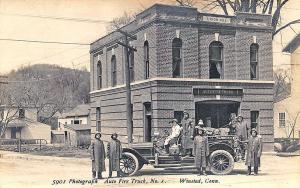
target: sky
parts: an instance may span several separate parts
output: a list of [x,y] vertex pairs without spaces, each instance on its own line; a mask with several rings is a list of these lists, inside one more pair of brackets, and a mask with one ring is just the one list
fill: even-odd
[[[90,43],[105,35],[108,23],[114,18],[121,16],[124,12],[133,13],[139,12],[149,7],[155,3],[170,4],[176,4],[174,0],[76,0],[0,0],[0,39],[12,39],[69,43],[77,43],[83,45],[65,44],[41,43],[34,43],[15,41],[0,40],[0,74],[5,74],[22,66],[44,63],[53,64],[57,64],[65,67],[84,68],[89,69],[89,45],[84,45]],[[280,34],[275,37],[273,45],[274,68],[284,68],[288,67],[289,59],[289,54],[282,54],[281,50],[288,42],[300,32],[300,24],[285,30]],[[300,0],[291,0],[282,11],[282,24],[294,19],[300,18]],[[212,12],[207,9],[201,9],[204,0],[195,0],[197,8],[201,12]]]

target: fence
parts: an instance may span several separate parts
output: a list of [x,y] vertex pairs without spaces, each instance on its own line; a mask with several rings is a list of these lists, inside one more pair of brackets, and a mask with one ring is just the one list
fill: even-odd
[[47,143],[48,142],[44,139],[0,139],[0,146],[16,146],[14,145],[18,146],[18,151],[21,152],[22,145],[38,145],[41,151],[42,145],[46,145]]

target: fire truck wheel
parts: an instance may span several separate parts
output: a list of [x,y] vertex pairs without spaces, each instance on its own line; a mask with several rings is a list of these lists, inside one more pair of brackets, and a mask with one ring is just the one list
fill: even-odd
[[120,160],[120,165],[121,175],[124,176],[132,176],[136,174],[136,173],[139,169],[139,162],[137,158],[134,154],[128,152],[124,152],[122,155],[122,158]]
[[234,159],[230,153],[224,150],[215,150],[217,151],[213,151],[210,156],[210,162],[211,172],[216,175],[224,175],[228,174],[233,170],[234,166]]

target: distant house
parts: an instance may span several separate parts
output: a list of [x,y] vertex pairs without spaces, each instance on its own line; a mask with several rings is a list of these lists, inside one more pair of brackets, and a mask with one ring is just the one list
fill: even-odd
[[[291,54],[291,79],[292,77],[291,85],[291,93],[288,97],[278,101],[274,103],[274,138],[283,138],[287,137],[296,138],[300,138],[300,86],[300,33],[283,49],[283,52]],[[293,128],[294,125],[294,130]]]
[[[58,130],[52,132],[54,137],[57,142],[64,140],[64,143],[73,146],[78,146],[89,145],[90,143],[91,137],[90,116],[90,106],[87,104],[83,104],[77,106],[71,110],[67,112],[62,114],[58,119]],[[65,138],[61,139],[61,137],[62,136]]]
[[[15,139],[19,138],[24,139],[45,139],[49,144],[51,140],[51,128],[49,125],[41,123],[37,121],[37,109],[35,108],[28,107],[20,108],[14,107],[1,106],[0,111],[2,123],[0,131],[5,131],[3,135],[2,134],[2,138],[11,139]],[[5,117],[7,120],[9,116],[11,120],[11,122],[10,120],[6,127],[4,123],[5,121]]]

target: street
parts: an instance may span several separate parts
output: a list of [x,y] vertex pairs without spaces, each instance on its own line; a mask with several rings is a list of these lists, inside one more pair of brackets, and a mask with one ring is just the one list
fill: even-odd
[[168,185],[172,184],[173,187],[197,187],[201,186],[236,187],[271,187],[275,188],[280,187],[299,187],[300,175],[300,157],[279,157],[271,155],[264,155],[262,158],[262,166],[258,176],[246,176],[245,166],[240,163],[235,163],[235,169],[230,175],[222,176],[209,175],[207,176],[198,176],[194,170],[178,171],[166,171],[159,169],[155,169],[150,166],[144,166],[137,176],[133,177],[107,179],[108,172],[103,173],[104,179],[97,182],[91,181],[90,161],[87,159],[76,159],[66,160],[58,158],[57,160],[49,160],[49,157],[41,157],[37,160],[14,158],[0,158],[0,188],[33,187],[106,187],[115,186],[120,187],[147,186],[147,187]]

